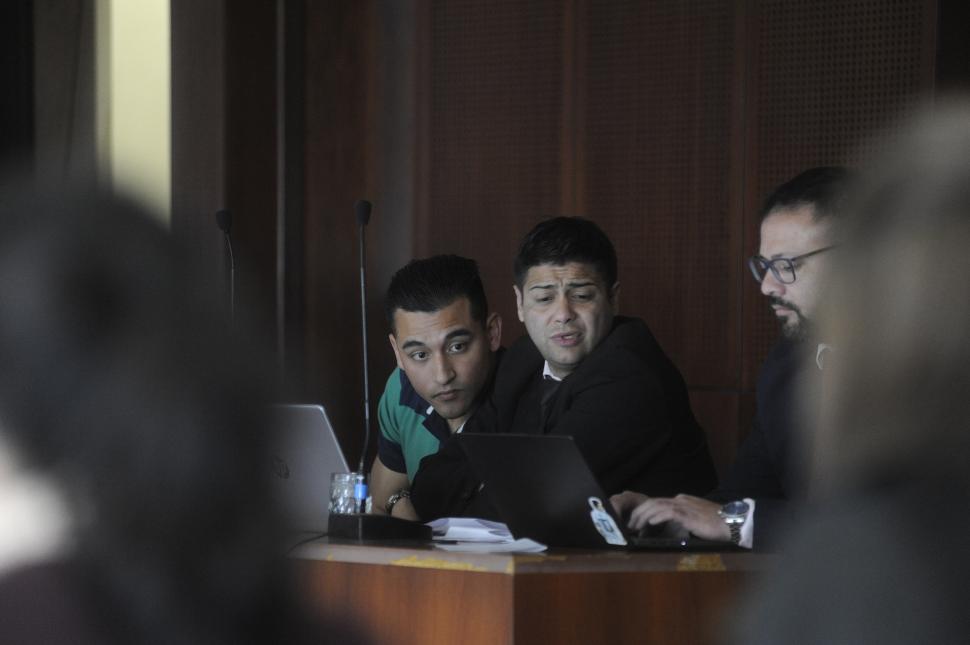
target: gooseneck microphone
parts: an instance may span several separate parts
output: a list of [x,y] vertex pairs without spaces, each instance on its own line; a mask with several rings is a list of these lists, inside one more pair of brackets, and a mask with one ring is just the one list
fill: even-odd
[[362,474],[365,472],[365,459],[369,444],[371,430],[370,417],[369,390],[369,361],[366,310],[365,238],[365,228],[369,221],[373,207],[371,202],[364,200],[359,200],[354,203],[354,208],[359,236],[359,265],[360,287],[361,326],[363,357],[364,441],[359,463],[358,472]]
[[431,528],[419,522],[413,522],[386,515],[367,514],[364,507],[367,496],[367,488],[364,477],[365,461],[371,433],[370,419],[368,349],[366,311],[365,232],[373,207],[369,201],[359,199],[354,205],[359,237],[361,327],[363,354],[364,422],[364,441],[357,472],[354,495],[358,504],[358,512],[353,514],[329,513],[328,536],[357,541],[410,540],[425,542],[431,541]]
[[235,273],[235,266],[233,250],[231,239],[231,234],[232,216],[230,211],[226,209],[221,209],[216,212],[216,222],[219,229],[223,232],[225,241],[229,256],[230,271],[229,290],[230,320],[234,321],[234,311]]

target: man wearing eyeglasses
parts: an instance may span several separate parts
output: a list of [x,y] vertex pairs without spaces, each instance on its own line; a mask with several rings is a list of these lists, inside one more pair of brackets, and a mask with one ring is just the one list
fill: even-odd
[[[749,259],[748,264],[753,276],[761,285],[761,292],[769,298],[770,306],[782,323],[782,333],[785,338],[800,341],[811,338],[811,321],[819,300],[819,276],[824,259],[815,257],[834,248],[830,241],[830,217],[817,215],[818,209],[814,203],[806,202],[774,207],[766,213],[761,224],[760,253]],[[816,170],[832,171],[827,167],[808,171],[815,180]],[[803,178],[806,172],[784,186]]]
[[813,325],[822,296],[821,278],[829,252],[835,247],[832,226],[835,216],[839,216],[852,175],[842,167],[821,167],[808,170],[778,187],[767,199],[761,214],[759,253],[750,259],[747,265],[781,324],[783,337],[762,366],[757,383],[757,409],[753,427],[740,447],[735,461],[720,487],[705,498],[683,495],[672,498],[651,498],[629,491],[614,496],[611,501],[619,514],[628,515],[630,528],[641,529],[666,523],[668,531],[678,534],[690,533],[702,538],[727,540],[752,549],[757,526],[759,548],[771,548],[781,526],[785,525],[789,499],[796,496],[801,486],[798,461],[793,459],[797,405],[794,395],[796,383],[821,369],[825,347],[814,335]]

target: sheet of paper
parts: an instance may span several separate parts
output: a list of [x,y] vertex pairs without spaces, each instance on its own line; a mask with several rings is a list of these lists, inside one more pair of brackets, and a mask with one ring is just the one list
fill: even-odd
[[479,542],[435,543],[435,548],[452,552],[481,553],[539,553],[547,550],[547,546],[527,538],[506,542],[497,543]]
[[432,530],[434,540],[495,543],[512,542],[513,538],[506,525],[502,523],[476,518],[442,518],[428,523]]

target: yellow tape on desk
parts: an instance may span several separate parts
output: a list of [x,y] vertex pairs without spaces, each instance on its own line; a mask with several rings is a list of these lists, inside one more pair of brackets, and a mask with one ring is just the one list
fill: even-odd
[[394,560],[389,563],[394,566],[402,566],[420,568],[467,571],[488,572],[487,568],[469,563],[433,558],[425,558],[412,555],[407,557]]
[[727,571],[720,554],[693,554],[684,556],[680,559],[677,565],[677,571]]

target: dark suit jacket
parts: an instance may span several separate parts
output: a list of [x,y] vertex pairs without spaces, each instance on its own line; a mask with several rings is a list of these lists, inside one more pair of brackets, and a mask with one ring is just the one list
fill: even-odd
[[[463,432],[508,432],[530,434],[556,434],[572,436],[607,495],[630,489],[661,497],[682,492],[703,494],[711,490],[717,481],[704,434],[693,416],[683,379],[642,320],[617,317],[611,332],[560,386],[552,399],[545,419],[540,418],[543,358],[528,336],[519,339],[506,353],[498,369],[492,398],[467,423]],[[454,441],[446,441],[438,453],[424,458],[412,486],[412,501],[419,515],[426,520],[449,515],[495,516],[477,495],[480,485]]]
[[796,397],[799,387],[818,373],[810,347],[805,343],[783,340],[775,346],[762,366],[757,383],[757,409],[753,427],[739,448],[736,459],[719,487],[708,497],[721,502],[749,497],[756,501],[754,542],[757,549],[774,547],[792,512],[791,500],[799,498],[803,488],[801,440],[796,425],[800,404]]

